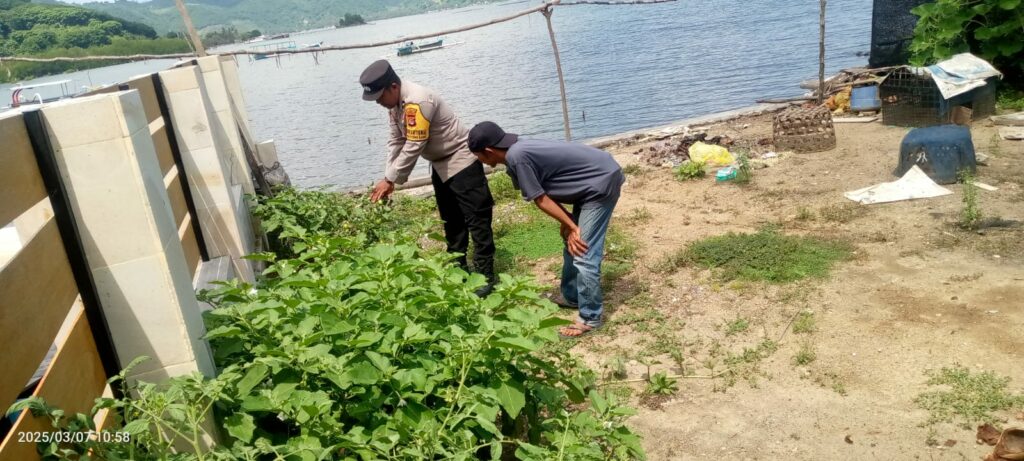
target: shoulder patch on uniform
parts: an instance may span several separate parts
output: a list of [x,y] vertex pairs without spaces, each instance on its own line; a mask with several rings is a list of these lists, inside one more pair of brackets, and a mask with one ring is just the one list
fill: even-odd
[[429,139],[429,134],[430,122],[424,117],[418,104],[406,104],[404,111],[404,117],[406,128],[406,138],[411,141],[425,141]]

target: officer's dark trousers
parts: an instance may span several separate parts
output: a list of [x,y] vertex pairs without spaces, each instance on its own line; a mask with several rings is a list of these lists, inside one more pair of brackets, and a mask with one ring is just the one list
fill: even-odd
[[480,162],[475,162],[443,183],[436,172],[432,172],[432,180],[440,216],[443,220],[448,252],[462,254],[457,261],[464,268],[468,270],[466,256],[470,235],[474,243],[473,262],[475,272],[485,275],[491,282],[494,278],[494,263],[495,247],[492,229],[493,200],[484,171],[483,166]]

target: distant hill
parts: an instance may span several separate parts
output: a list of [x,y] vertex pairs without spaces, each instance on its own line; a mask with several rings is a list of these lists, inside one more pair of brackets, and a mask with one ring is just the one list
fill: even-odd
[[[189,44],[182,39],[158,38],[156,31],[146,24],[124,20],[106,13],[71,5],[32,3],[26,0],[0,0],[0,56],[27,56],[42,57],[102,55],[163,54],[189,51]],[[0,75],[0,83],[25,79],[37,76],[95,67],[106,64],[99,62],[78,62],[28,63],[16,62],[5,65]]]
[[[288,32],[336,25],[347,14],[357,14],[369,20],[415,14],[433,10],[456,8],[476,3],[492,2],[497,0],[187,0],[189,11],[197,28],[209,30],[230,26],[246,31],[256,29],[268,33]],[[181,31],[183,26],[173,0],[155,0],[144,2],[118,0],[112,3],[99,2],[82,4],[81,6],[128,20],[148,24],[162,34]]]

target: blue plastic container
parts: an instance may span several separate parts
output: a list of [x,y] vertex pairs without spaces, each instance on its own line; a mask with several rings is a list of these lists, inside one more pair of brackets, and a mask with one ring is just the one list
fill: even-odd
[[868,86],[856,87],[852,88],[850,106],[851,104],[851,110],[856,112],[863,111],[876,111],[881,109],[881,101],[879,97],[879,89],[877,85],[870,85]]
[[951,184],[956,182],[958,172],[962,170],[976,171],[976,157],[970,131],[967,127],[952,125],[943,125],[910,130],[901,143],[899,164],[895,172],[895,176],[902,176],[915,165],[919,167],[938,184]]

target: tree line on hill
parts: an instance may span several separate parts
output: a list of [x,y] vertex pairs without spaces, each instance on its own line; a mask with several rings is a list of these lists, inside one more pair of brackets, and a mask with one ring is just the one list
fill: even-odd
[[[160,38],[154,28],[141,23],[123,20],[104,13],[68,5],[31,3],[27,0],[0,0],[0,56],[25,56],[42,57],[98,55],[102,54],[127,55],[149,53],[157,54],[186,52],[190,49],[186,41],[175,38]],[[33,78],[37,76],[101,66],[111,63],[82,62],[76,63],[15,63],[3,63],[0,67],[0,83]]]

